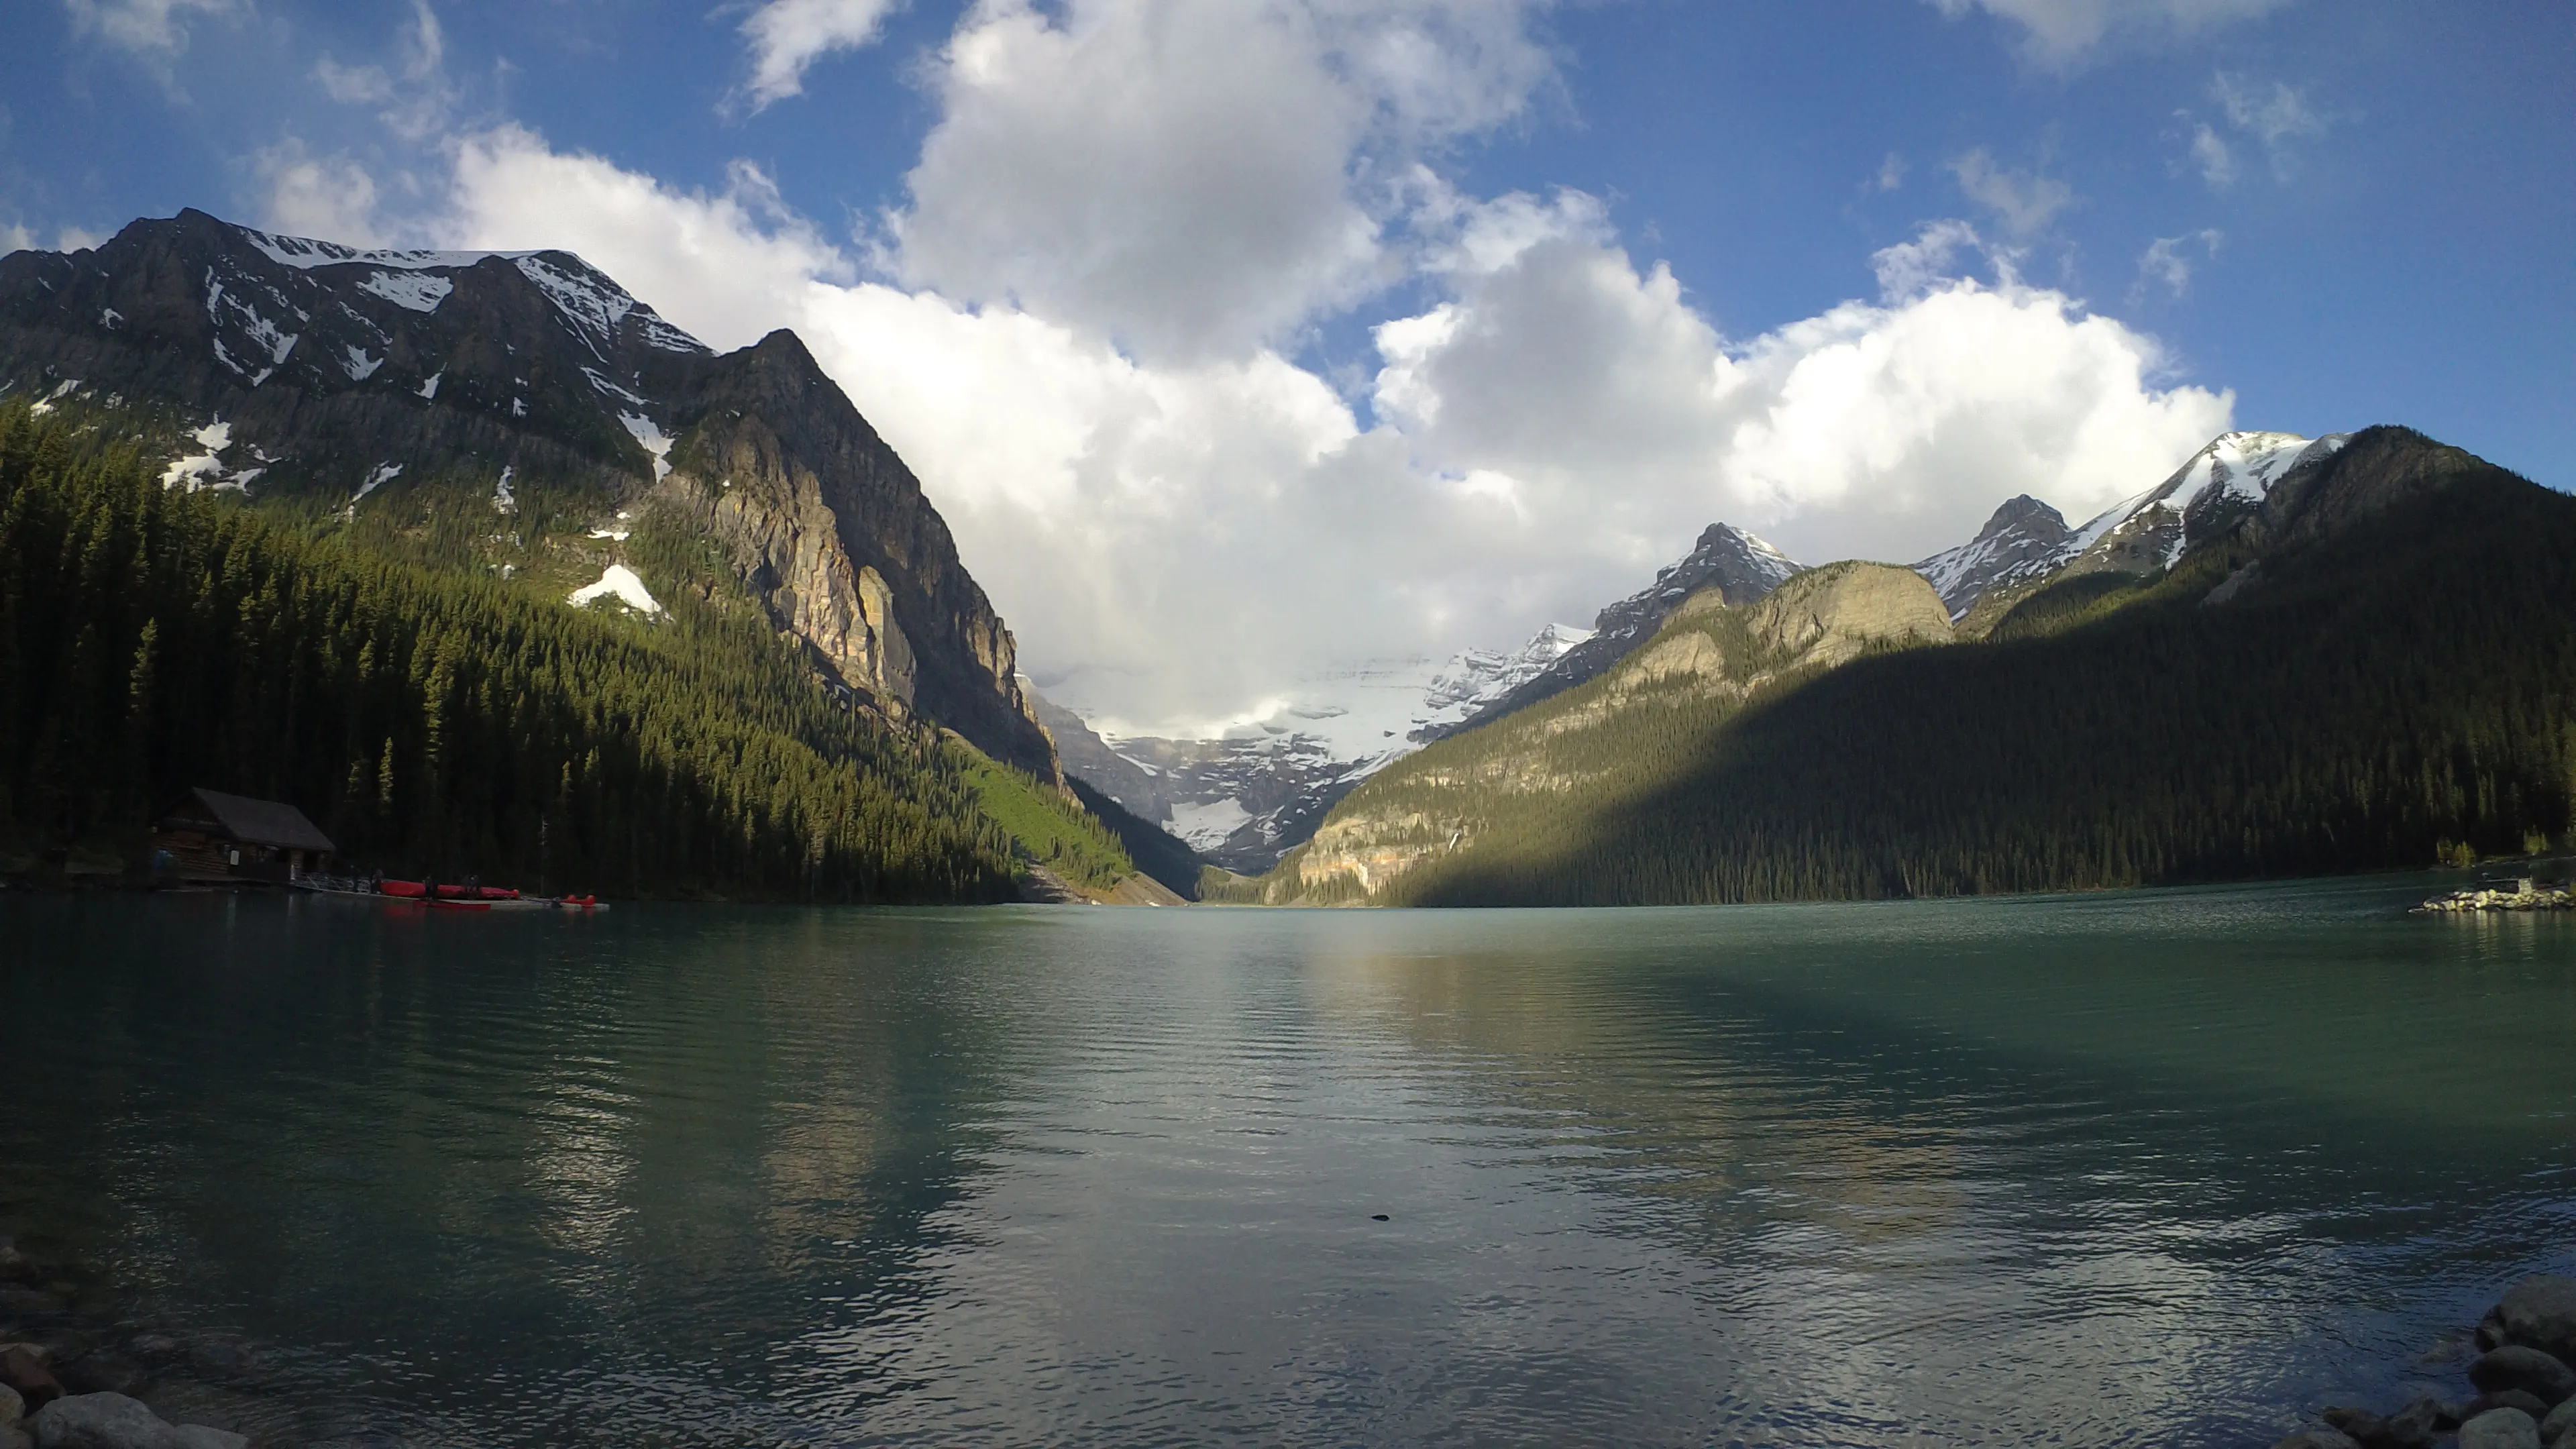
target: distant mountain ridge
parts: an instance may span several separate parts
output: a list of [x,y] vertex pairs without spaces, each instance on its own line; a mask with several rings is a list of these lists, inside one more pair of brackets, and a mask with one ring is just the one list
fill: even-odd
[[95,410],[144,440],[171,439],[170,485],[232,489],[308,517],[334,514],[379,545],[654,608],[648,545],[691,549],[699,537],[828,678],[891,719],[929,718],[1042,779],[1057,778],[1054,750],[1018,689],[1014,642],[911,473],[788,332],[720,357],[574,255],[559,251],[475,253],[369,250],[255,231],[191,210],[172,219],[137,221],[95,250],[0,257],[0,393]]
[[2039,506],[2008,508],[1980,535],[1990,541],[2037,519],[2024,559],[1991,548],[1983,560],[2044,567],[1965,601],[1934,593],[1932,572],[1847,562],[1801,573],[1751,607],[1705,592],[1671,611],[1653,639],[1595,681],[1399,761],[1344,799],[1308,843],[1260,881],[1226,885],[1219,898],[1285,904],[1635,904],[2053,890],[2429,864],[2435,857],[2576,847],[2576,501],[2401,427],[2310,440],[2282,434],[2221,437],[2167,479],[2049,546]]
[[1455,735],[1520,710],[1598,677],[1654,632],[1680,602],[1701,589],[1715,588],[1732,603],[1752,603],[1801,568],[1765,540],[1723,522],[1708,525],[1682,560],[1662,568],[1648,587],[1599,611],[1591,635],[1574,644],[1525,681],[1504,690],[1454,722],[1424,728],[1418,737],[1426,743]]

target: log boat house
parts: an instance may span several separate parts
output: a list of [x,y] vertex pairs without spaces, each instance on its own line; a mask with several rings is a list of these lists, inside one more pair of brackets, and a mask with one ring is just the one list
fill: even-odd
[[337,847],[293,805],[196,788],[161,818],[153,834],[155,873],[170,872],[185,880],[239,880],[290,883],[319,868]]

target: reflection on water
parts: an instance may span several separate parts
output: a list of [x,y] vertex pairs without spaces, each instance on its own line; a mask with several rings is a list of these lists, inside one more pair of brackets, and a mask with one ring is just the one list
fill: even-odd
[[0,902],[18,1110],[0,1118],[0,1225],[77,1242],[126,1289],[135,1316],[256,1345],[308,1434],[391,1429],[417,1444],[1297,1443],[2222,1444],[2253,1442],[2320,1400],[2451,1381],[2413,1361],[2521,1271],[2575,1265],[2576,921],[2403,917],[2421,879],[2019,901],[1534,914],[632,909],[594,920],[404,916],[322,899]]

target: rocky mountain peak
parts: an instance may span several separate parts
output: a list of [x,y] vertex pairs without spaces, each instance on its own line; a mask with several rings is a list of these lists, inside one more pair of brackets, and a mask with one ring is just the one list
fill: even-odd
[[[776,624],[809,645],[818,670],[890,716],[924,716],[1046,779],[1058,774],[1053,750],[1016,683],[1015,646],[914,476],[789,331],[721,357],[570,251],[454,252],[363,248],[242,228],[194,210],[135,222],[98,248],[65,254],[23,251],[0,258],[0,391],[119,414],[119,428],[173,450],[172,486],[236,488],[258,503],[460,538],[500,578],[551,579],[576,600],[602,597],[590,578],[635,577],[624,517],[658,505],[704,533]],[[460,507],[473,510],[470,528],[434,519]]]

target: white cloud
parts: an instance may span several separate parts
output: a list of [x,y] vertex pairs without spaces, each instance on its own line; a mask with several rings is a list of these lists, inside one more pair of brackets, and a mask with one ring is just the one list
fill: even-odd
[[2288,139],[2322,134],[2327,127],[2300,91],[2279,80],[2268,82],[2222,71],[2213,79],[2212,92],[2231,124],[2261,140],[2266,147],[2277,147]]
[[55,250],[65,253],[95,248],[108,239],[111,234],[67,225],[58,231]]
[[1993,212],[2013,235],[2026,238],[2043,230],[2056,215],[2074,202],[2074,194],[2068,184],[2024,170],[1999,167],[1986,149],[1980,147],[1955,159],[1950,166],[1964,195]]
[[886,16],[898,7],[898,0],[766,0],[745,21],[739,30],[751,48],[753,73],[750,86],[754,110],[801,93],[803,73],[814,62],[832,51],[864,47],[878,39]]
[[1508,639],[1628,593],[1718,517],[1766,530],[1802,557],[1917,557],[1968,535],[1998,499],[2027,490],[2078,514],[2135,491],[2228,424],[2233,398],[2159,382],[2163,357],[2152,340],[2009,275],[1988,286],[1942,276],[1954,255],[1982,245],[1969,227],[1947,222],[1879,263],[1890,293],[1738,344],[1723,338],[1687,304],[1668,269],[1632,262],[1593,197],[1429,198],[1419,264],[1448,300],[1376,328],[1383,366],[1369,391],[1378,421],[1366,425],[1326,381],[1265,348],[1158,362],[1121,351],[1101,329],[858,279],[848,259],[784,209],[747,168],[723,194],[688,193],[509,128],[461,144],[445,244],[574,248],[678,322],[727,347],[790,324],[922,478],[1044,686],[1137,730],[1200,729],[1296,701],[1294,681],[1369,657],[1432,655]]
[[2133,302],[2142,300],[2153,287],[2161,286],[2169,297],[2178,299],[2187,292],[2193,271],[2190,249],[2196,242],[2205,257],[2214,259],[2223,240],[2223,233],[2214,229],[2205,229],[2195,234],[2155,239],[2140,257],[2138,280],[2130,295]]
[[1417,155],[1520,114],[1553,73],[1547,55],[1525,35],[1521,5],[1470,0],[1133,0],[1073,0],[1058,12],[1021,0],[984,0],[958,28],[933,75],[943,113],[909,179],[911,205],[889,221],[894,269],[911,284],[971,302],[1013,305],[1116,340],[1137,354],[1172,360],[1237,355],[1377,291],[1404,271],[1388,242],[1388,223],[1405,207]]
[[185,50],[189,39],[186,18],[189,13],[216,15],[232,13],[241,8],[236,0],[63,0],[76,36],[94,36],[151,61],[167,62]]
[[2190,148],[2193,163],[2200,171],[2205,181],[2214,188],[2224,189],[2232,185],[2236,177],[2236,164],[2232,149],[2207,123],[2198,123],[2195,128]]
[[2178,112],[2178,118],[2191,126],[2189,146],[2190,163],[2213,189],[2226,190],[2239,179],[2238,144],[2249,144],[2262,152],[2276,181],[2291,178],[2297,163],[2296,143],[2324,135],[2330,128],[2329,120],[2312,106],[2304,90],[2275,79],[2259,79],[2223,70],[2215,75],[2207,91],[2227,129],[2242,141],[2234,144],[2217,126],[2195,119],[2189,111]]
[[2008,276],[2010,268],[2010,256],[1996,256],[1970,224],[1953,218],[1926,224],[1913,241],[1894,244],[1873,254],[1872,264],[1884,301],[1895,306],[1953,281],[1958,275],[1956,260],[1961,251],[1971,249],[1987,253]]
[[1874,180],[1874,189],[1880,192],[1893,192],[1901,187],[1909,166],[1900,154],[1891,151],[1884,159]]
[[[1439,174],[1443,143],[1511,120],[1544,93],[1551,70],[1518,8],[1453,0],[1074,0],[1046,7],[982,0],[927,75],[941,109],[902,208],[863,257],[787,209],[759,170],[739,165],[719,192],[684,190],[511,126],[456,139],[446,209],[423,240],[464,247],[569,247],[720,348],[790,325],[922,479],[1044,688],[1137,731],[1184,732],[1304,704],[1298,682],[1356,662],[1507,642],[1633,591],[1716,518],[1763,529],[1802,557],[1916,557],[1964,539],[2004,496],[2031,491],[2077,514],[2144,488],[2230,421],[2232,397],[2170,383],[2154,340],[2014,275],[2012,256],[1962,221],[1941,222],[1873,258],[1882,295],[1746,340],[1720,335],[1665,266],[1630,256],[1604,203],[1584,193],[1466,197]],[[1426,301],[1372,321],[1379,367],[1340,386],[1292,360],[1302,330],[1399,282]],[[1992,193],[2005,225],[2037,230],[2071,200],[2063,187],[1978,157],[1960,178]]]
[[313,77],[328,97],[343,104],[383,106],[379,118],[399,136],[416,143],[447,128],[461,94],[444,70],[445,47],[443,27],[427,0],[412,0],[410,18],[395,32],[395,70],[391,73],[381,64],[343,65],[326,52],[317,62]]
[[455,248],[572,250],[602,268],[671,321],[721,349],[747,345],[773,328],[797,321],[809,286],[850,278],[850,263],[806,222],[786,213],[768,176],[747,163],[735,162],[724,193],[679,191],[592,155],[555,153],[540,137],[520,127],[507,126],[461,140],[456,146],[453,187],[446,213],[436,222],[430,240]]
[[1977,239],[1955,221],[1936,225],[1901,258],[1880,254],[1889,301],[1851,304],[1741,344],[1724,341],[1684,304],[1664,268],[1640,270],[1617,247],[1579,238],[1531,248],[1433,313],[1381,327],[1380,411],[1402,429],[1414,454],[1456,474],[1472,469],[1512,480],[1538,526],[1517,545],[1524,561],[1553,547],[1661,560],[1702,523],[1720,517],[1766,530],[1809,560],[1853,555],[1910,559],[1965,536],[2001,497],[2030,490],[2078,513],[2136,491],[2142,477],[2223,427],[2233,400],[2196,389],[2158,389],[2161,352],[2152,341],[2042,288],[1927,280],[1925,273]]
[[14,223],[0,227],[0,256],[17,251],[34,249],[36,244],[33,234],[23,223]]
[[1929,0],[1947,16],[1957,18],[1981,10],[2013,25],[2021,32],[2020,50],[2026,61],[2045,69],[2064,70],[2076,67],[2110,43],[2129,37],[2150,42],[2197,34],[2257,17],[2288,4],[2293,0]]
[[315,77],[330,98],[344,104],[382,103],[391,99],[393,94],[392,82],[382,67],[371,65],[351,67],[341,65],[326,53],[317,63]]
[[321,238],[361,246],[379,245],[385,238],[377,216],[377,188],[369,172],[346,152],[316,157],[301,139],[294,138],[256,154],[253,164],[265,188],[260,204],[265,227],[286,234]]

